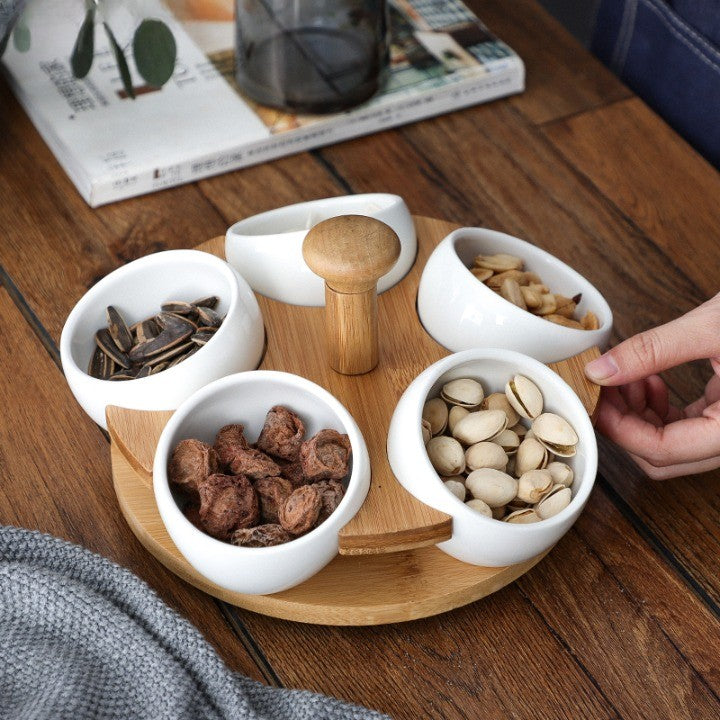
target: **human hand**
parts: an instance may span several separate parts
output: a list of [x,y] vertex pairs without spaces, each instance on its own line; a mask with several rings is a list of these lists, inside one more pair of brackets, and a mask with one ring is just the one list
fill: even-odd
[[[587,365],[585,371],[589,379],[603,386],[596,428],[610,439],[628,451],[636,463],[650,478],[660,480],[703,472],[720,467],[720,293],[709,301],[673,321],[630,338]],[[708,359],[715,373],[706,386],[704,395],[683,409],[670,405],[667,385],[656,373],[695,359]]]

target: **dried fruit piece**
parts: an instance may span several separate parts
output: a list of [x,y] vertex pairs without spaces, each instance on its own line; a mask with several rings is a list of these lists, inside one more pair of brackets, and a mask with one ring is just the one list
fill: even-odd
[[266,522],[271,523],[277,523],[279,510],[284,504],[293,491],[293,487],[287,479],[280,477],[266,477],[256,480],[253,484],[254,488],[259,498],[261,518]]
[[199,515],[205,531],[218,539],[227,540],[235,529],[251,527],[257,523],[259,516],[259,501],[256,493],[247,477],[240,475],[231,476],[220,474],[212,474],[199,486],[200,506]]
[[217,454],[218,459],[221,465],[228,466],[232,460],[237,450],[244,450],[250,447],[244,435],[244,426],[241,424],[229,424],[222,427],[218,432],[215,439],[214,448]]
[[300,460],[302,464],[303,473],[308,482],[315,482],[321,480],[341,480],[347,475],[351,449],[350,440],[346,434],[341,434],[332,429],[324,429],[303,443],[300,450]]
[[234,531],[230,539],[231,544],[238,546],[257,548],[275,546],[291,541],[293,538],[280,524],[264,524],[251,528],[239,529]]
[[320,490],[314,485],[304,485],[294,491],[289,497],[279,512],[280,525],[293,535],[300,535],[310,530],[317,522],[322,505],[322,496]]
[[278,464],[280,468],[280,475],[289,481],[294,489],[308,483],[303,474],[302,466],[299,460],[289,462],[278,460]]
[[186,439],[179,442],[173,451],[168,467],[168,475],[170,482],[176,485],[192,498],[199,498],[199,486],[211,475],[218,471],[218,457],[214,449],[204,442],[194,439]]
[[298,415],[282,406],[278,405],[271,408],[266,417],[265,422],[257,442],[257,448],[269,454],[290,461],[298,458],[305,433],[305,427]]
[[313,486],[320,492],[322,506],[319,514],[318,525],[325,520],[336,510],[345,494],[344,486],[338,481],[331,480],[318,482]]

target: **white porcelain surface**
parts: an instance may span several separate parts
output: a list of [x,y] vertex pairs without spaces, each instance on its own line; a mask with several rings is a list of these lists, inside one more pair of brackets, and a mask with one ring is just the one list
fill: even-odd
[[[499,347],[524,353],[544,363],[559,361],[595,346],[604,349],[608,343],[612,327],[612,313],[606,301],[596,288],[576,271],[552,255],[531,244],[507,234],[480,228],[461,228],[448,235],[435,249],[428,260],[421,277],[418,293],[418,313],[423,326],[435,340],[451,351],[458,351],[476,347]],[[477,254],[507,253],[520,257],[525,261],[525,268],[537,273],[552,292],[571,297],[583,293],[578,309],[580,317],[589,309],[598,317],[600,329],[591,331],[568,328],[537,317],[507,301],[475,278],[468,268]]]
[[397,232],[401,245],[401,252],[396,265],[378,281],[378,291],[383,292],[399,282],[408,272],[414,261],[417,250],[416,234],[411,215],[403,199],[395,194],[373,193],[330,198],[295,204],[253,216],[240,221],[231,226],[226,234],[225,257],[246,279],[254,290],[268,297],[295,305],[321,306],[325,304],[324,281],[310,270],[302,256],[302,243],[309,229],[324,220],[341,215],[352,214],[370,216],[384,222]]
[[[597,469],[597,446],[594,431],[583,405],[570,387],[555,373],[538,361],[515,352],[489,348],[463,351],[447,357],[430,366],[413,381],[402,396],[395,410],[390,424],[387,447],[390,465],[398,481],[421,501],[452,516],[453,532],[451,540],[438,544],[441,550],[462,561],[483,566],[503,566],[525,561],[548,549],[562,537],[576,520],[585,505],[594,483]],[[501,390],[509,378],[518,372],[534,380],[543,393],[546,410],[560,414],[571,423],[579,437],[576,456],[567,460],[574,471],[573,498],[569,506],[553,518],[532,524],[511,524],[487,518],[472,510],[446,489],[428,460],[421,434],[421,412],[427,398],[436,396],[444,383],[460,377],[471,377],[481,381],[487,394]]]
[[[260,363],[264,339],[263,319],[254,294],[243,278],[227,263],[207,253],[191,250],[175,250],[156,253],[136,260],[112,272],[91,288],[80,300],[71,312],[63,329],[60,345],[62,366],[67,380],[78,402],[96,423],[106,429],[105,410],[107,405],[143,410],[172,410],[203,385],[226,375],[255,368]],[[211,341],[188,359],[174,367],[146,378],[126,381],[110,381],[93,378],[86,371],[95,346],[94,336],[97,330],[106,326],[105,308],[114,304],[129,325],[159,312],[162,303],[174,299],[191,301],[209,295],[219,296],[218,312],[227,316]]]
[[[163,431],[157,447],[153,472],[155,497],[161,517],[175,545],[194,568],[211,581],[231,591],[249,594],[267,594],[281,591],[304,581],[324,567],[338,553],[338,532],[358,511],[369,489],[370,466],[367,448],[357,425],[346,409],[325,389],[299,376],[275,371],[255,371],[237,374],[219,380],[200,390],[179,407]],[[168,483],[167,464],[173,448],[181,439],[194,438],[213,443],[216,432],[228,423],[243,423],[248,438],[253,442],[260,433],[267,411],[275,404],[281,404],[298,413],[305,424],[307,439],[323,428],[332,428],[349,436],[352,447],[352,467],[344,499],[328,519],[309,533],[283,545],[265,548],[237,547],[217,540],[202,532],[187,520],[176,503]]]

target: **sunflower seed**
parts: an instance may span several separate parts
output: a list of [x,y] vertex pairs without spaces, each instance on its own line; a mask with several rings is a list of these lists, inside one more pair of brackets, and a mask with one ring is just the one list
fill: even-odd
[[119,350],[107,329],[104,328],[97,331],[95,338],[97,346],[116,363],[124,368],[129,368],[131,364],[127,354]]
[[191,341],[199,346],[205,345],[214,335],[217,329],[213,327],[207,327],[199,330],[191,336]]
[[182,315],[189,315],[195,312],[196,308],[193,304],[183,301],[169,301],[162,304],[161,307],[162,311]]
[[192,305],[206,307],[211,309],[215,309],[220,299],[216,296],[208,296],[206,297],[197,299],[191,303]]
[[109,333],[119,350],[125,354],[129,351],[133,343],[132,336],[128,327],[121,315],[113,305],[106,308],[106,316]]
[[160,330],[154,320],[148,319],[139,323],[136,332],[137,343],[146,342],[159,334]]
[[144,377],[148,377],[152,371],[152,366],[148,364],[143,365],[135,377],[135,379],[139,379]]
[[192,348],[194,344],[190,342],[182,344],[175,344],[167,349],[167,350],[146,360],[146,365],[154,365],[160,362],[170,361],[170,360]]
[[202,326],[209,326],[218,327],[222,321],[221,317],[211,308],[204,306],[197,306],[199,324]]

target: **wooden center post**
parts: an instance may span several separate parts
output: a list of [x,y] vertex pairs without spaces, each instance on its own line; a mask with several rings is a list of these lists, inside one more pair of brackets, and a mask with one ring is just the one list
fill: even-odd
[[325,327],[329,365],[336,371],[345,375],[358,375],[371,371],[378,363],[377,281],[396,264],[400,251],[400,242],[396,233],[385,223],[370,217],[355,215],[347,215],[328,219],[316,225],[308,232],[303,245],[303,256],[310,269],[324,279],[326,304]]

